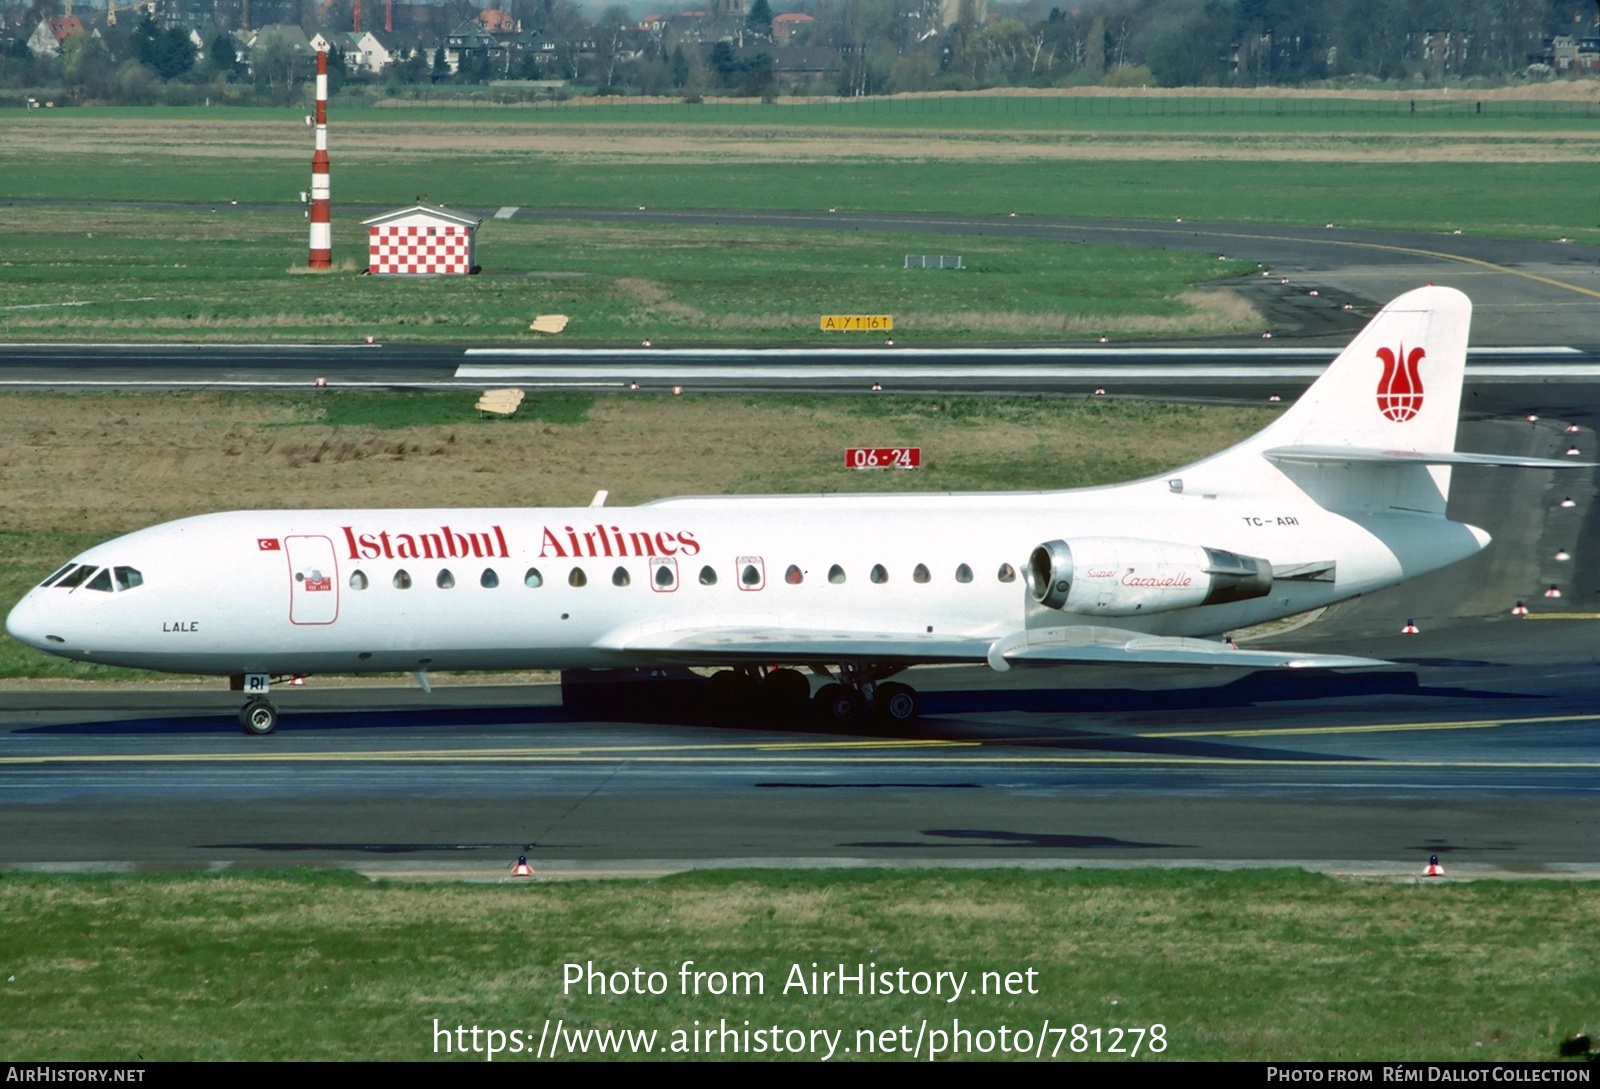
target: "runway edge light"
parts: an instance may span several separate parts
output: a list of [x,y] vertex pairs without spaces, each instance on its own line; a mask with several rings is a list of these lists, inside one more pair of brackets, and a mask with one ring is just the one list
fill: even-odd
[[532,868],[528,863],[525,855],[519,855],[517,860],[512,869],[513,877],[530,878],[534,876],[534,872]]
[[1441,877],[1445,876],[1445,872],[1443,868],[1440,864],[1437,855],[1431,855],[1427,866],[1424,872],[1424,876],[1433,877]]

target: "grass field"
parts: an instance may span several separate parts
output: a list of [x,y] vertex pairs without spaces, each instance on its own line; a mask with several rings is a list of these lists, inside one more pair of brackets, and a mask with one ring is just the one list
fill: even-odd
[[[8,394],[0,397],[0,492],[7,496],[7,521],[0,529],[0,608],[7,610],[25,591],[73,554],[113,535],[192,514],[228,509],[421,506],[582,506],[602,487],[623,505],[676,494],[916,490],[997,490],[1079,486],[1147,476],[1220,449],[1266,425],[1270,410],[1033,398],[769,397],[746,399],[537,393],[508,421],[478,419],[471,394],[303,394]],[[132,672],[49,658],[0,634],[0,676],[134,677]],[[925,465],[915,473],[851,473],[841,466],[845,446],[922,445]]]
[[537,314],[558,312],[572,318],[560,343],[737,342],[852,343],[861,336],[819,331],[824,313],[889,313],[902,339],[1070,339],[1259,331],[1263,319],[1229,293],[1194,287],[1254,267],[1200,255],[991,237],[961,239],[964,271],[904,270],[905,253],[945,252],[947,237],[850,232],[822,235],[800,231],[487,220],[479,235],[483,276],[416,279],[360,276],[351,268],[325,275],[290,274],[305,247],[305,223],[297,216],[235,211],[228,205],[201,214],[121,209],[37,209],[11,226],[0,269],[0,340],[345,341],[373,335],[385,341],[552,342],[528,331]]
[[[566,312],[573,320],[562,341],[818,342],[820,313],[892,313],[903,336],[946,341],[1214,334],[1258,329],[1249,308],[1203,289],[1240,267],[1192,256],[1006,238],[1012,214],[1367,227],[1600,241],[1588,178],[1600,146],[1590,102],[1526,102],[1486,94],[1483,114],[1446,95],[1370,99],[965,95],[861,103],[588,105],[531,109],[335,108],[332,133],[335,256],[342,273],[292,276],[304,263],[309,142],[300,111],[173,109],[20,110],[0,117],[0,200],[18,201],[3,212],[9,242],[0,260],[0,339],[287,339],[526,340],[537,313]],[[366,261],[359,211],[404,206],[422,197],[454,207],[676,208],[951,213],[997,217],[993,233],[961,236],[486,221],[478,249],[486,277],[402,283],[352,276]],[[904,254],[962,252],[969,269],[955,275],[905,272]]]
[[[0,913],[28,924],[0,929],[0,1046],[12,1060],[329,1059],[435,1059],[435,1026],[496,1029],[528,1059],[544,1029],[591,1030],[653,1031],[661,1059],[699,1027],[837,1031],[835,1059],[861,1059],[869,1030],[876,1046],[910,1047],[920,1031],[987,1030],[990,1053],[942,1058],[1021,1058],[997,1051],[1000,1028],[1031,1033],[1026,1049],[1077,1061],[1116,1041],[1109,1030],[1162,1027],[1163,1051],[1143,1035],[1140,1060],[1553,1060],[1563,1038],[1595,1027],[1600,980],[1588,939],[1600,918],[1593,884],[1547,882],[1351,883],[1289,871],[694,872],[658,880],[480,885],[375,885],[352,875],[297,873],[248,876],[58,877],[0,874]],[[819,969],[967,973],[964,995],[811,994],[783,986]],[[661,971],[659,996],[562,990],[567,963],[610,972]],[[761,972],[764,992],[745,995],[682,994],[682,962],[706,973]],[[984,972],[1015,975],[1012,994],[976,994]],[[484,1060],[489,1037],[480,1033],[477,1054],[438,1056]]]

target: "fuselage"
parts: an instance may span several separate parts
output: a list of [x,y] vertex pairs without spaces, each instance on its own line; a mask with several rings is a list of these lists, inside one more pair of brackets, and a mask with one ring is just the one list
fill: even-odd
[[[219,674],[590,668],[646,664],[618,633],[748,627],[853,632],[922,632],[995,639],[1038,622],[1026,564],[1040,542],[1093,538],[1197,544],[1263,559],[1284,576],[1254,600],[1120,616],[1118,626],[1157,635],[1210,636],[1380,589],[1472,555],[1488,541],[1483,532],[1431,515],[1393,511],[1335,514],[1296,492],[1269,498],[1195,494],[1154,480],[1072,492],[916,495],[682,498],[623,508],[245,511],[204,515],[152,527],[93,547],[25,597],[8,617],[8,631],[26,643],[59,656],[166,671]],[[1095,616],[1051,610],[1051,625],[1094,624]],[[1139,579],[1136,561],[1106,578]]]

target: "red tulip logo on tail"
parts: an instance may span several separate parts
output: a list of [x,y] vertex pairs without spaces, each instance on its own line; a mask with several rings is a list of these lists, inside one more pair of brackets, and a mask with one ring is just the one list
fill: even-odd
[[1376,356],[1385,366],[1376,393],[1377,406],[1384,416],[1394,422],[1407,422],[1421,411],[1424,391],[1418,368],[1420,361],[1426,356],[1422,347],[1413,348],[1408,355],[1402,343],[1397,351],[1380,347]]

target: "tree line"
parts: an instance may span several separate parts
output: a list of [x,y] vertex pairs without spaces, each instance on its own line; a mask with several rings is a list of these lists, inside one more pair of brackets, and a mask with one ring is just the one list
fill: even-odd
[[[639,30],[629,9],[616,5],[589,19],[574,0],[503,0],[508,13],[553,45],[553,51],[466,52],[453,69],[441,48],[411,51],[376,77],[346,70],[342,56],[334,55],[334,88],[349,80],[402,85],[484,83],[493,80],[565,80],[606,93],[772,96],[782,90],[806,94],[868,95],[1005,86],[1121,85],[1232,87],[1463,79],[1499,81],[1549,76],[1539,60],[1543,43],[1555,35],[1598,36],[1596,0],[1178,0],[1086,0],[1070,10],[1059,0],[1023,0],[1019,3],[925,0],[799,0],[779,7],[812,16],[785,43],[773,40],[771,0],[753,0],[745,17],[712,21],[670,20],[661,35]],[[130,24],[66,38],[57,57],[34,58],[20,36],[0,48],[0,88],[61,88],[79,101],[125,102],[192,101],[202,94],[290,102],[299,94],[311,62],[284,40],[263,40],[247,68],[230,35],[218,31],[199,49],[184,29],[160,26],[148,15]],[[830,59],[795,76],[780,63],[793,47]],[[439,25],[476,16],[471,0],[452,0],[434,15]],[[348,0],[333,0],[323,12],[324,30],[347,27]]]

